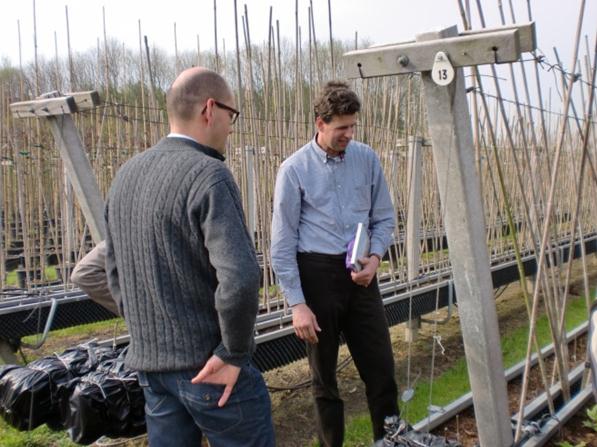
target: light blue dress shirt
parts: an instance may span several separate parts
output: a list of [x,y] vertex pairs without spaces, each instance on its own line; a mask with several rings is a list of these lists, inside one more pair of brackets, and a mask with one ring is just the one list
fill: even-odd
[[297,252],[332,254],[344,254],[348,244],[354,237],[359,221],[369,228],[371,242],[370,253],[383,257],[392,240],[395,225],[393,207],[379,159],[373,149],[362,143],[352,140],[342,156],[331,157],[319,146],[315,138],[281,163],[275,185],[271,243],[272,265],[280,286],[290,306],[305,302],[298,271]]

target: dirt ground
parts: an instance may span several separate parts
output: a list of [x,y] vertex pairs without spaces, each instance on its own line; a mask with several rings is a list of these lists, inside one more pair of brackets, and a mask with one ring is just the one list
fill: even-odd
[[[284,447],[304,447],[312,444],[315,438],[314,411],[309,388],[302,388],[297,390],[272,393],[272,405],[278,445]],[[406,389],[409,355],[410,350],[410,372],[411,383],[419,373],[423,377],[429,377],[431,370],[431,353],[433,344],[434,326],[429,324],[423,324],[418,337],[410,346],[404,340],[405,325],[393,326],[390,330],[396,363],[396,377],[401,390]],[[499,319],[499,329],[502,336],[528,323],[527,311],[517,282],[498,292],[496,302]],[[440,354],[437,345],[434,366],[434,376],[438,375],[453,365],[464,353],[457,310],[447,324],[438,326],[436,335],[440,336],[444,352]],[[345,404],[346,419],[366,413],[367,409],[364,387],[352,362],[338,374],[340,392]],[[264,373],[269,386],[290,388],[309,380],[308,364],[304,359],[282,368]],[[464,414],[461,418],[458,430],[437,433],[447,435],[452,439],[459,438],[464,446],[473,446],[477,441],[476,428],[474,414],[470,411],[468,423]],[[582,426],[583,415],[579,414],[570,424],[575,427],[576,438],[590,437],[592,431]],[[582,272],[578,264],[574,269],[571,294],[579,294],[582,289]],[[591,284],[595,284],[597,277],[597,260],[591,256],[589,266]],[[511,390],[512,400],[512,412],[516,411],[519,391]],[[340,349],[339,364],[350,355],[345,346]],[[443,309],[436,315],[427,315],[427,318],[442,319],[447,313]],[[580,352],[585,348],[579,346]],[[564,429],[563,436],[568,432]],[[569,440],[564,437],[560,440]]]
[[[271,392],[273,416],[278,447],[303,447],[312,445],[315,438],[314,413],[310,390],[306,385],[310,377],[306,360],[301,360],[264,374],[268,387],[285,389]],[[404,325],[395,326],[390,329],[396,364],[396,375],[401,391],[406,388],[410,356],[410,377],[411,383],[419,373],[423,377],[429,377],[434,330],[434,325],[424,323],[415,341],[409,345],[404,340]],[[464,355],[457,310],[448,323],[437,327],[435,335],[440,335],[444,353],[437,345],[434,366],[434,375],[439,375]],[[504,290],[498,291],[499,296],[496,301],[499,318],[500,333],[504,335],[528,322],[526,309],[517,284],[512,284]],[[346,420],[367,412],[364,388],[352,361],[338,373],[340,391],[345,403]],[[582,427],[583,413],[578,415],[563,430],[559,441],[566,440],[574,444],[584,440],[589,445],[597,445],[594,433],[592,439],[590,429]],[[458,427],[451,428],[450,438],[459,438],[465,447],[474,445],[476,438],[474,415],[471,410],[459,418]],[[89,333],[71,337],[68,342],[71,346],[95,337],[102,339],[124,331],[123,324],[108,333]],[[582,289],[582,277],[579,265],[575,267],[572,294]],[[61,351],[65,345],[64,339],[59,340],[60,347],[50,338],[44,347],[44,352]],[[590,256],[589,271],[596,272],[590,276],[592,285],[597,278],[597,262],[595,256]],[[339,365],[350,356],[346,348],[342,346],[339,357]],[[443,310],[434,315],[430,314],[427,318],[442,319],[447,312]],[[144,440],[129,443],[128,447],[146,445]],[[31,355],[25,349],[25,355]]]
[[[315,437],[314,412],[309,388],[293,391],[285,391],[272,394],[273,415],[277,431],[278,445],[285,447],[303,447],[309,445]],[[434,375],[438,375],[448,368],[464,354],[458,316],[454,314],[448,323],[437,327],[437,335],[441,336],[441,343],[445,351],[442,355],[436,345]],[[347,420],[354,416],[365,413],[367,409],[363,384],[352,362],[338,374],[340,392],[344,401]],[[433,342],[433,325],[423,324],[418,337],[410,346],[410,358],[411,384],[417,375],[429,377],[431,370],[431,354]],[[519,298],[515,287],[510,286],[497,301],[501,332],[505,333],[524,324],[527,320],[524,304]],[[307,361],[301,360],[291,365],[264,374],[268,385],[289,387],[309,379]],[[405,325],[398,325],[390,329],[396,364],[397,380],[401,391],[407,387],[408,358],[409,346],[404,340]],[[342,346],[339,357],[341,361],[349,356],[347,348]],[[445,315],[445,311],[441,311],[432,318],[442,319]]]
[[[581,442],[586,442],[586,446],[592,446],[597,445],[597,432],[583,425],[584,421],[589,419],[586,415],[586,409],[594,405],[591,403],[575,415],[557,435],[548,442],[547,446],[560,447],[559,443],[567,441],[576,446]],[[478,436],[475,418],[474,410],[470,408],[451,421],[433,431],[437,435],[447,435],[452,439],[456,439],[465,447],[478,445]],[[544,392],[544,388],[539,369],[536,367],[531,370],[529,377],[526,404]],[[583,362],[586,351],[586,335],[569,345],[571,360],[568,367],[572,368]],[[517,379],[508,383],[509,408],[510,414],[515,414],[519,409],[519,402],[522,385],[522,379]],[[549,358],[545,363],[545,371],[553,371],[553,358]]]
[[560,447],[560,443],[565,441],[569,443],[573,446],[582,446],[583,444],[587,447],[592,447],[597,446],[597,432],[583,425],[585,421],[590,420],[586,415],[586,411],[594,405],[593,401],[576,414],[566,425],[557,436],[552,439],[547,445],[547,447]]

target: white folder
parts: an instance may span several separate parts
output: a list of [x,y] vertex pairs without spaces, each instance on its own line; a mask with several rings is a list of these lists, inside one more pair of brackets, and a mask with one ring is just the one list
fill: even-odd
[[367,229],[363,223],[358,223],[356,232],[355,237],[354,245],[352,251],[350,259],[350,264],[353,271],[357,272],[361,271],[363,267],[359,261],[360,258],[367,257],[369,256],[370,244],[370,240]]

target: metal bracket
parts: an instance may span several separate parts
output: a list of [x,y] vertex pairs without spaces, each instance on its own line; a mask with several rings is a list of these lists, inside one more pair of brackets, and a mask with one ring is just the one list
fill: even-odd
[[32,344],[22,343],[22,346],[26,347],[30,349],[37,349],[41,347],[45,342],[47,338],[53,322],[57,307],[58,303],[57,299],[53,298],[51,300],[51,306],[47,317],[46,322],[43,333],[41,339],[36,342],[38,343]]
[[435,56],[440,52],[450,55],[450,62],[453,68],[507,62],[516,62],[520,57],[521,53],[533,51],[536,47],[535,26],[534,22],[524,24],[488,29],[473,32],[467,31],[453,37],[439,38],[376,46],[367,49],[348,52],[344,55],[347,78],[364,78],[429,71],[433,68]]

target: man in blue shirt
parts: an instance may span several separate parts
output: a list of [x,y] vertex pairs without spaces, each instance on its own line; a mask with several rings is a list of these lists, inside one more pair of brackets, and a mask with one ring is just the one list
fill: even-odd
[[[384,417],[398,414],[396,382],[394,376],[394,362],[388,328],[376,277],[377,268],[391,241],[394,228],[394,210],[378,157],[369,146],[352,140],[360,107],[359,98],[344,82],[328,82],[314,106],[317,133],[313,139],[282,163],[277,176],[274,198],[271,250],[272,264],[282,290],[293,313],[293,325],[297,336],[306,341],[316,407],[318,435],[321,445],[339,447],[343,444],[344,430],[343,403],[338,391],[336,373],[340,335],[343,335],[365,386],[375,441],[384,437]],[[362,270],[358,272],[348,270],[345,263],[347,246],[354,237],[358,223],[363,223],[370,233],[370,255],[361,259]]]

